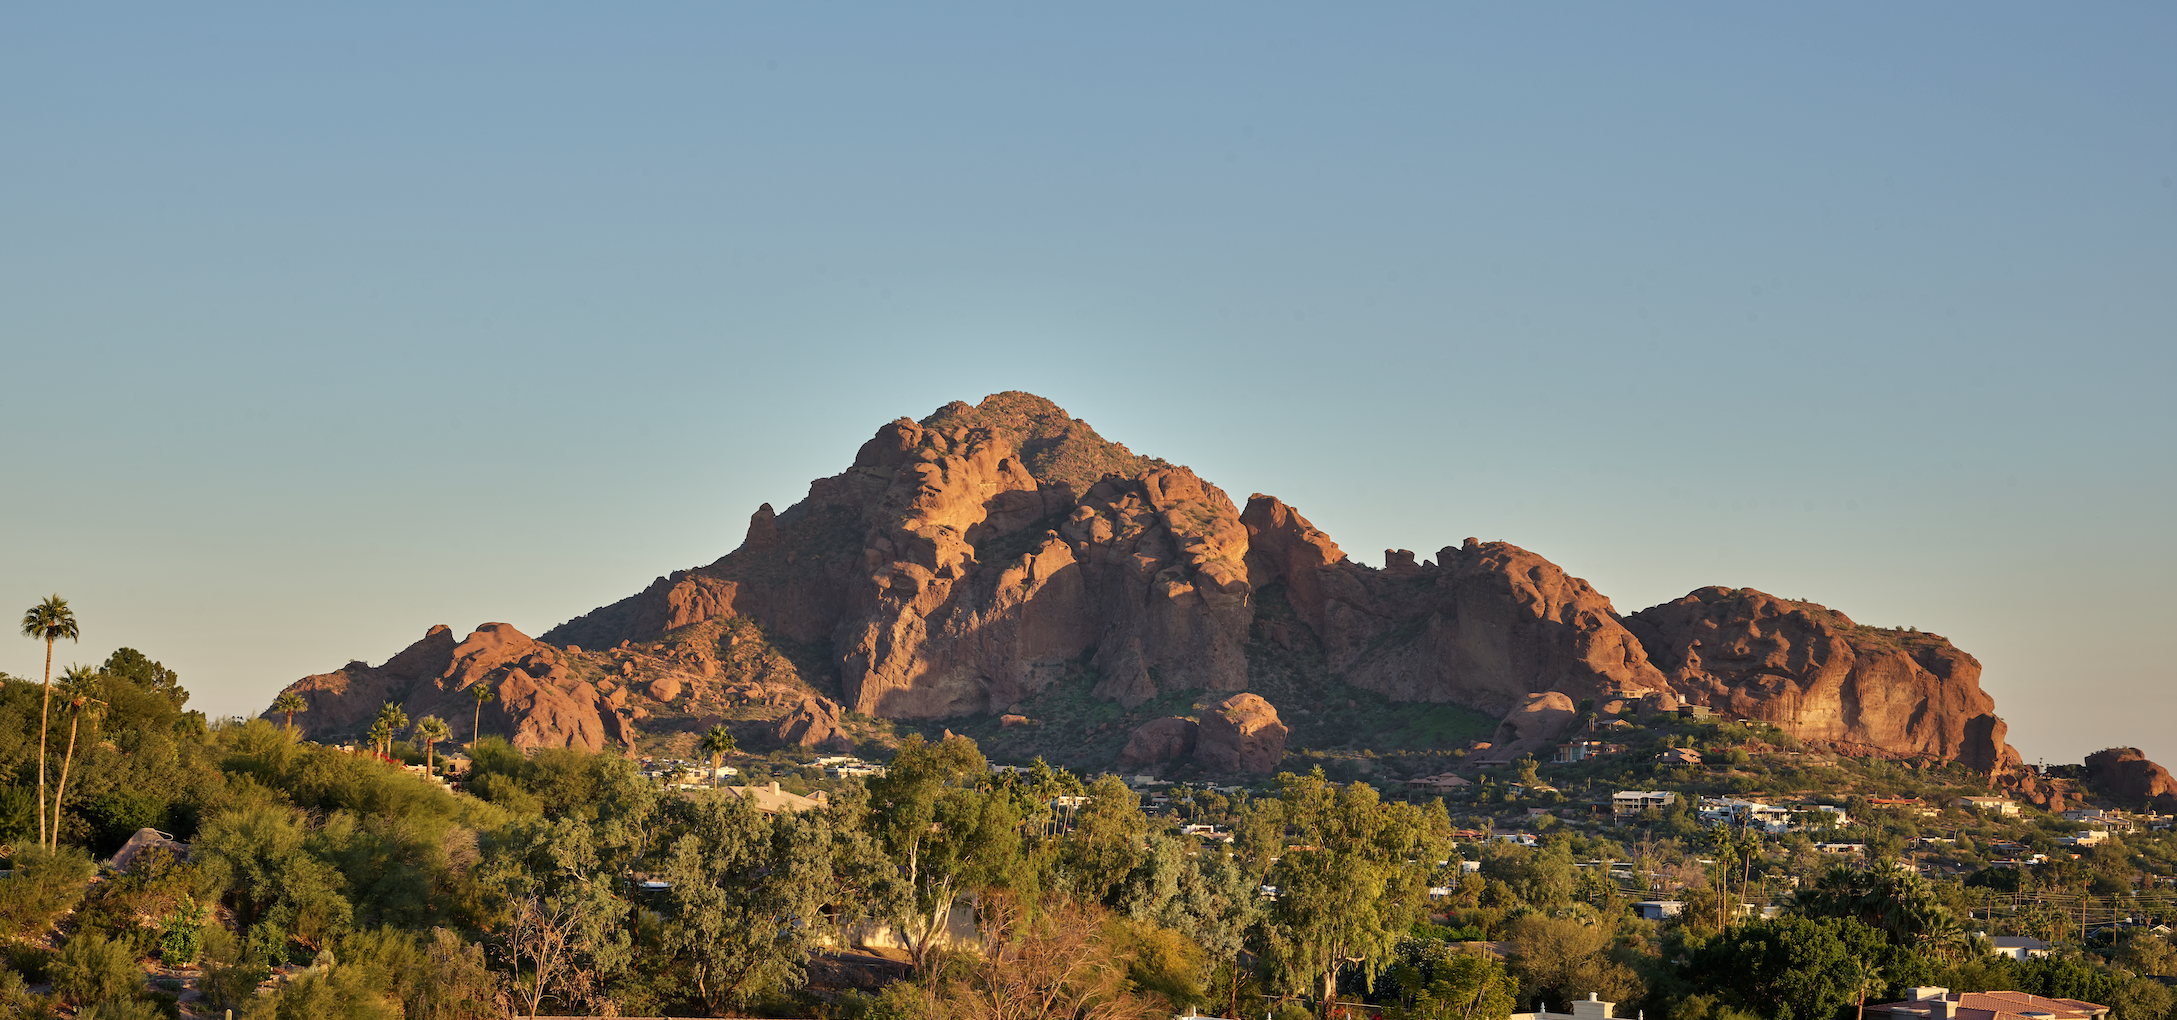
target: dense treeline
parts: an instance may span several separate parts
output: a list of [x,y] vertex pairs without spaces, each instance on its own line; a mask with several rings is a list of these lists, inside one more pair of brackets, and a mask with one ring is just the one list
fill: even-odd
[[[53,850],[38,848],[33,800],[41,684],[0,684],[0,835],[15,847],[12,878],[0,882],[0,924],[9,940],[0,1007],[14,1014],[149,1018],[234,1009],[246,1019],[760,1014],[858,1017],[1148,1017],[1192,1008],[1234,1017],[1323,1015],[1356,1001],[1396,1016],[1484,1020],[1593,993],[1665,1020],[1835,1018],[1915,984],[2036,991],[2114,1004],[2123,1020],[2168,1020],[2170,994],[2149,976],[2177,973],[2177,953],[2152,933],[2026,965],[1990,957],[1961,917],[1965,887],[1930,884],[1905,867],[1826,868],[1777,842],[1683,829],[1683,817],[1656,820],[1689,887],[1684,914],[1664,924],[1639,919],[1607,869],[1582,864],[1672,853],[1561,831],[1534,848],[1464,841],[1442,803],[1385,802],[1370,786],[1288,773],[1260,792],[1194,798],[1154,815],[1114,776],[1083,780],[1047,767],[994,773],[970,740],[907,738],[882,777],[839,786],[821,809],[768,816],[726,792],[668,789],[621,756],[546,749],[526,756],[494,737],[473,744],[463,795],[377,757],[304,742],[264,719],[205,725],[170,670],[125,649],[83,681],[97,706],[81,716]],[[1754,875],[1782,868],[1804,878],[1788,915],[1763,921],[1730,911]],[[190,844],[186,860],[150,849],[124,875],[95,865],[141,827],[164,829]],[[906,966],[888,982],[854,977],[833,949],[875,939],[896,947]],[[1219,823],[1231,842],[1181,833],[1181,821]],[[1507,961],[1460,945],[1488,940],[1509,951]],[[196,970],[152,980],[151,963]]]

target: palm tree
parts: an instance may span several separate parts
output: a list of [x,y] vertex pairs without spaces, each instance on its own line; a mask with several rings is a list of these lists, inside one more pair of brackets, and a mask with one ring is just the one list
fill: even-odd
[[366,735],[370,741],[374,754],[379,753],[379,748],[389,743],[393,733],[393,728],[382,714],[368,730]]
[[425,743],[427,755],[427,773],[435,762],[435,743],[451,739],[452,734],[449,725],[437,716],[426,716],[416,722],[414,729],[415,736]]
[[480,717],[481,707],[486,703],[496,699],[495,692],[485,683],[480,681],[470,687],[470,692],[475,704],[475,710],[472,722],[472,744],[480,738]]
[[286,715],[286,727],[291,736],[294,732],[293,717],[297,712],[307,712],[309,707],[308,702],[297,692],[289,691],[279,695],[272,704],[271,711],[282,712]]
[[381,739],[382,752],[390,758],[390,743],[393,735],[409,726],[410,721],[405,712],[396,704],[389,702],[383,704],[376,720],[386,726],[386,736]]
[[719,769],[724,756],[737,750],[736,741],[722,724],[713,726],[703,735],[698,744],[698,750],[709,758],[712,768],[713,789],[717,789]]
[[95,696],[103,692],[103,676],[88,667],[76,664],[65,671],[62,681],[62,694],[71,711],[70,735],[62,771],[55,789],[53,814],[54,828],[53,842],[57,848],[59,811],[68,779],[80,721],[85,714],[91,715],[95,724],[107,703]]
[[[38,804],[41,847],[49,844],[45,794],[46,776],[45,764],[47,735],[47,721],[50,706],[52,647],[59,638],[79,641],[79,629],[71,608],[56,592],[25,612],[21,622],[21,633],[26,637],[44,640],[47,646],[44,679],[44,693],[41,709]],[[53,827],[57,829],[57,803],[54,803]],[[57,847],[57,834],[53,846]]]

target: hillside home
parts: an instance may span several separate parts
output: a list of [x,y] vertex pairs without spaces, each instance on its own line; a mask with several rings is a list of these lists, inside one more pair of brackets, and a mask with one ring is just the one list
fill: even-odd
[[2040,939],[2028,936],[1998,936],[1991,939],[1992,955],[2005,956],[2020,962],[2033,958],[2045,957],[2049,955],[2049,944]]
[[1896,1020],[2091,1020],[2109,1015],[2107,1006],[2071,999],[2058,999],[2012,991],[1952,993],[1942,987],[1915,987],[1907,990],[1910,998],[1900,1002],[1867,1005],[1864,1012],[1871,1018],[1886,1014]]
[[1611,802],[1613,814],[1620,819],[1635,816],[1650,808],[1661,810],[1675,802],[1677,793],[1665,791],[1620,791],[1612,795]]
[[2092,827],[2117,832],[2130,832],[2137,828],[2136,822],[2121,811],[2091,808],[2066,811],[2061,814],[2068,821],[2084,823]]
[[2016,817],[2020,811],[2016,802],[2002,797],[1968,796],[1959,798],[1954,802],[1955,806],[1974,809],[2006,817]]
[[1450,773],[1445,773],[1406,781],[1409,787],[1427,791],[1446,792],[1466,787],[1472,784],[1468,780]]
[[1680,764],[1698,766],[1704,764],[1700,753],[1690,748],[1672,748],[1659,754],[1656,761],[1668,764]]
[[1890,810],[1921,817],[1934,817],[1940,813],[1938,808],[1927,804],[1918,798],[1890,797],[1870,797],[1867,802],[1874,808]]
[[1553,759],[1553,763],[1574,763],[1609,754],[1618,748],[1597,740],[1577,740],[1558,745]]
[[1634,903],[1633,906],[1643,919],[1658,921],[1679,915],[1684,907],[1684,902],[1675,900],[1665,900],[1661,901],[1642,901]]
[[1682,704],[1678,706],[1677,713],[1680,718],[1701,721],[1706,721],[1716,718],[1716,714],[1709,708],[1705,706],[1690,704]]
[[775,781],[765,786],[728,786],[720,788],[725,792],[746,801],[759,812],[771,815],[783,813],[796,813],[818,809],[827,806],[826,794],[820,790],[806,797],[782,790],[779,783]]
[[1586,1000],[1574,1000],[1566,1004],[1566,1012],[1552,1012],[1547,1009],[1547,1003],[1538,1003],[1541,1008],[1534,1012],[1513,1012],[1507,1020],[1613,1020],[1615,1003],[1599,1000],[1596,993],[1590,992]]

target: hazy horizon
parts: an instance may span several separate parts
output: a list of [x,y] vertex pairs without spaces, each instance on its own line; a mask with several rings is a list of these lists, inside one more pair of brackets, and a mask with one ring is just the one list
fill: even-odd
[[[931,8],[496,7],[17,9],[1,34],[0,338],[13,475],[0,511],[0,599],[14,614],[52,591],[71,599],[85,640],[55,649],[56,669],[130,645],[170,665],[209,713],[255,713],[288,681],[395,653],[431,625],[508,621],[530,635],[734,548],[757,504],[790,505],[886,421],[1011,388],[1043,394],[1129,448],[1188,465],[1239,500],[1255,490],[1286,499],[1363,563],[1479,537],[1516,542],[1591,582],[1625,614],[1715,583],[1819,602],[1864,623],[1936,631],[1973,654],[2023,756],[2058,763],[2118,745],[2177,766],[2177,670],[2159,647],[2172,610],[2177,264],[2177,9],[1935,5],[1797,11],[1722,7],[1033,9],[968,4]],[[0,641],[0,672],[36,679],[44,646]]]

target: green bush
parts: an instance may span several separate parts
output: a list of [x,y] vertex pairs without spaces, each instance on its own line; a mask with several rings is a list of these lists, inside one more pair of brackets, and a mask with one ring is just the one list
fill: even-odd
[[255,1002],[257,987],[270,977],[270,969],[256,964],[245,963],[235,966],[208,966],[199,982],[199,989],[208,1003],[215,1009],[238,1011]]
[[10,879],[0,880],[0,935],[33,936],[46,931],[58,917],[73,907],[83,898],[94,867],[86,852],[70,846],[53,853],[31,847],[19,850],[13,861],[14,873]]
[[125,944],[108,940],[95,932],[81,932],[61,948],[51,967],[55,995],[81,1006],[137,996],[144,990],[145,974]]
[[7,970],[20,975],[31,984],[47,983],[50,979],[50,966],[55,955],[52,951],[33,944],[17,943],[6,946],[4,957]]
[[182,901],[162,922],[158,949],[161,960],[170,966],[187,966],[196,962],[202,951],[204,925],[207,919],[207,910],[192,897],[184,896]]
[[172,1015],[164,1012],[155,1003],[135,998],[116,998],[96,1003],[78,1013],[78,1020],[169,1020]]

